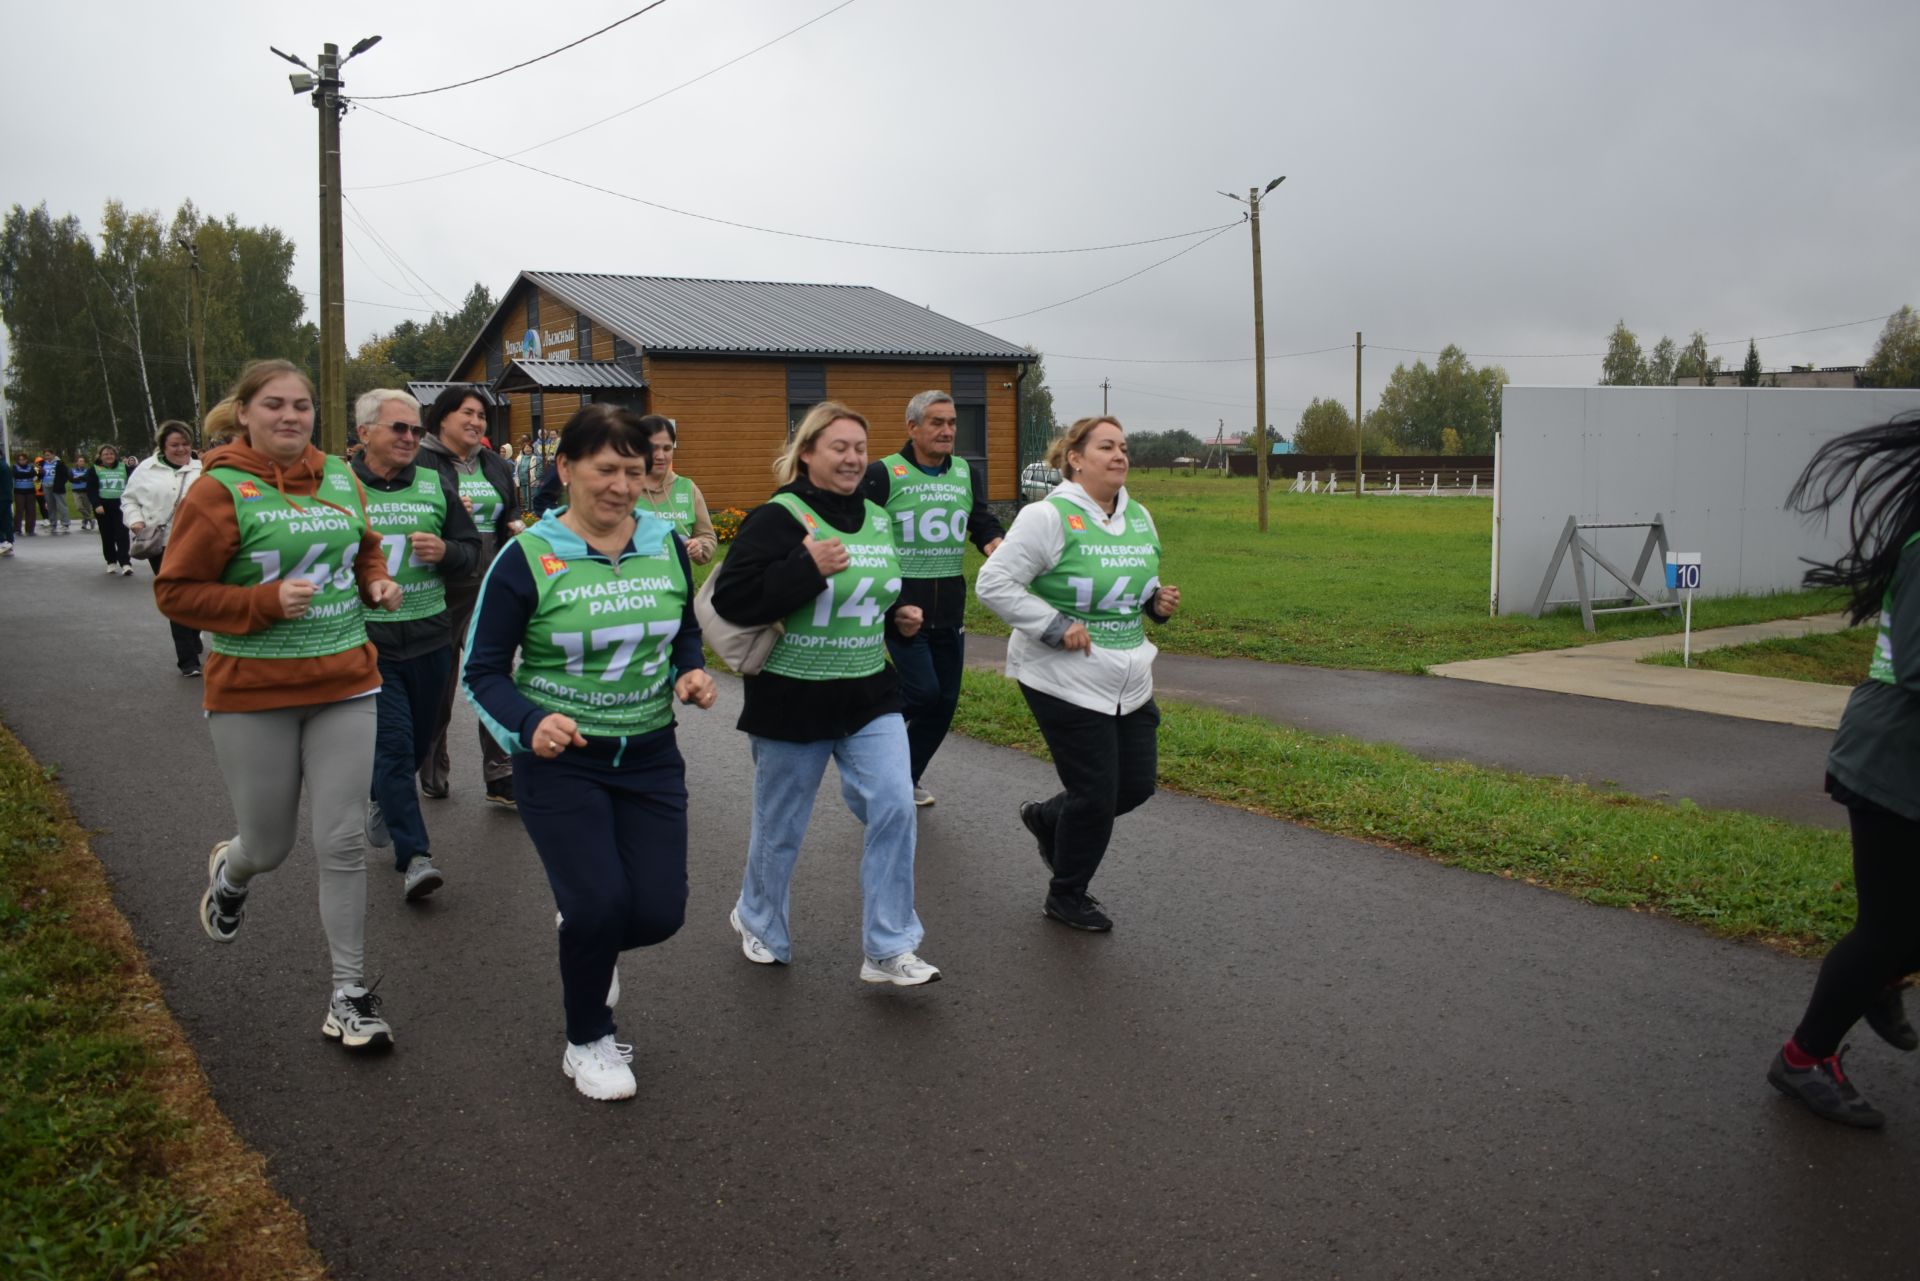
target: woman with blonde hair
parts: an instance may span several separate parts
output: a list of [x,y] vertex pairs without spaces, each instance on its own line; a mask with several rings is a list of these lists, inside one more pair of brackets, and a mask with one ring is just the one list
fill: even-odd
[[895,607],[902,583],[887,512],[859,494],[867,465],[867,421],[843,404],[824,401],[807,412],[775,466],[778,491],[743,523],[720,570],[711,601],[720,617],[746,627],[783,621],[785,629],[759,675],[746,677],[740,729],[748,734],[755,766],[752,829],[743,885],[730,919],[747,959],[761,965],[790,962],[789,886],[828,759],[839,765],[843,798],[865,829],[860,877],[864,902],[861,980],[910,987],[939,979],[940,971],[915,954],[925,933],[914,907],[915,810],[897,673],[888,663],[883,634],[889,614],[899,634],[910,637],[924,621],[918,606]]
[[216,403],[208,412],[204,420],[202,436],[207,450],[229,443],[243,435],[237,416],[237,405],[233,397],[229,396]]
[[364,983],[367,794],[373,768],[380,673],[366,627],[366,609],[398,610],[403,592],[388,572],[381,537],[368,520],[366,495],[346,463],[314,447],[312,386],[297,366],[282,360],[255,361],[243,370],[232,396],[244,438],[210,451],[204,474],[181,502],[155,591],[160,610],[175,622],[214,633],[205,684],[206,720],[234,810],[237,831],[213,845],[198,915],[204,931],[216,942],[234,942],[253,883],[282,864],[294,846],[302,790],[309,795],[322,921],[331,955],[332,979],[322,1034],[352,1049],[381,1048],[393,1042],[379,999]]
[[1143,804],[1155,791],[1159,713],[1153,700],[1152,663],[1158,651],[1145,634],[1142,616],[1164,624],[1179,606],[1180,589],[1160,583],[1161,540],[1150,514],[1125,492],[1129,463],[1125,431],[1115,418],[1081,418],[1052,446],[1047,460],[1064,478],[1046,499],[1023,507],[1001,546],[976,577],[976,596],[1011,628],[1006,674],[1018,682],[1051,753],[1063,789],[1048,800],[1023,802],[1019,818],[1033,835],[1051,878],[1042,913],[1072,928],[1101,932],[1113,924],[1087,890],[1106,853],[1115,818]]

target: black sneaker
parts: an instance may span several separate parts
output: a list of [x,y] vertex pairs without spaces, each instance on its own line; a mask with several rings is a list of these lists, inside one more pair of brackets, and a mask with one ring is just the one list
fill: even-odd
[[241,925],[247,893],[245,889],[232,887],[224,879],[228,841],[221,841],[212,848],[208,864],[208,883],[201,900],[199,914],[203,929],[215,942],[228,943],[233,941]]
[[1817,1061],[1805,1069],[1794,1068],[1786,1060],[1783,1046],[1768,1071],[1768,1080],[1782,1093],[1801,1102],[1817,1116],[1857,1128],[1876,1129],[1884,1125],[1884,1116],[1861,1096],[1843,1070],[1842,1060],[1849,1047],[1843,1047],[1840,1053]]
[[430,799],[447,799],[449,795],[449,787],[444,783],[430,783],[423,776],[419,784],[420,793],[423,798]]
[[1042,910],[1046,916],[1076,929],[1092,932],[1106,932],[1112,929],[1113,922],[1100,908],[1099,900],[1082,893],[1073,895],[1048,894]]
[[1029,801],[1020,805],[1019,816],[1023,824],[1036,839],[1040,858],[1049,871],[1053,871],[1054,831],[1044,823],[1043,808],[1041,802]]
[[1920,1048],[1920,1036],[1909,1021],[1904,1010],[1902,988],[1890,985],[1865,1012],[1864,1017],[1869,1027],[1887,1043],[1903,1051],[1911,1052]]
[[485,798],[487,802],[505,807],[516,807],[516,801],[513,778],[507,777],[503,779],[487,782]]
[[184,666],[179,669],[180,675],[184,678],[193,678],[202,676],[202,668],[197,664],[189,666]]

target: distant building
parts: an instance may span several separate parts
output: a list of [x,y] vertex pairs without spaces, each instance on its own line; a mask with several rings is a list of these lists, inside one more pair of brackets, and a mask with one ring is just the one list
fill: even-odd
[[[1763,371],[1760,376],[1760,387],[1799,388],[1855,388],[1860,386],[1861,366],[1826,367],[1794,366],[1787,370]],[[1737,387],[1741,385],[1739,368],[1721,370],[1711,385],[1717,387]],[[1675,386],[1701,386],[1703,380],[1695,376],[1676,379]]]
[[614,403],[678,420],[677,468],[700,483],[711,507],[762,502],[774,486],[770,464],[807,408],[828,398],[845,402],[872,421],[871,456],[889,454],[904,437],[905,404],[917,392],[937,387],[952,394],[959,420],[955,451],[985,476],[990,500],[1013,500],[1017,494],[1018,381],[1033,355],[1019,346],[871,287],[530,271],[520,273],[446,378],[482,390],[492,402],[493,442],[521,444],[541,429],[556,433],[584,403]]

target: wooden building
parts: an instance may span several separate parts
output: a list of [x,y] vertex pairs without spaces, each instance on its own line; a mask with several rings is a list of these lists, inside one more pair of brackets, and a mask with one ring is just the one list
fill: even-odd
[[872,456],[893,452],[904,438],[904,405],[916,393],[935,387],[953,395],[960,422],[956,451],[985,473],[991,500],[1017,499],[1018,382],[1031,353],[1015,345],[871,287],[537,272],[521,272],[448,379],[484,386],[498,402],[494,444],[511,439],[517,451],[540,427],[556,433],[583,402],[613,402],[675,419],[678,435],[677,470],[698,482],[712,507],[758,505],[775,488],[770,466],[802,414],[821,399],[839,399],[870,419]]

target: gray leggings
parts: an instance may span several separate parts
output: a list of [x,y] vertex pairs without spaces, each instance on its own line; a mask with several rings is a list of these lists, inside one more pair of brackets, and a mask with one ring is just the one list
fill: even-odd
[[329,942],[335,987],[363,981],[366,906],[365,829],[368,786],[372,774],[377,716],[375,697],[362,697],[341,702],[246,713],[210,713],[207,718],[218,762],[228,787],[239,830],[227,849],[227,879],[237,888],[281,865],[294,847],[302,779],[309,787],[322,923]]

